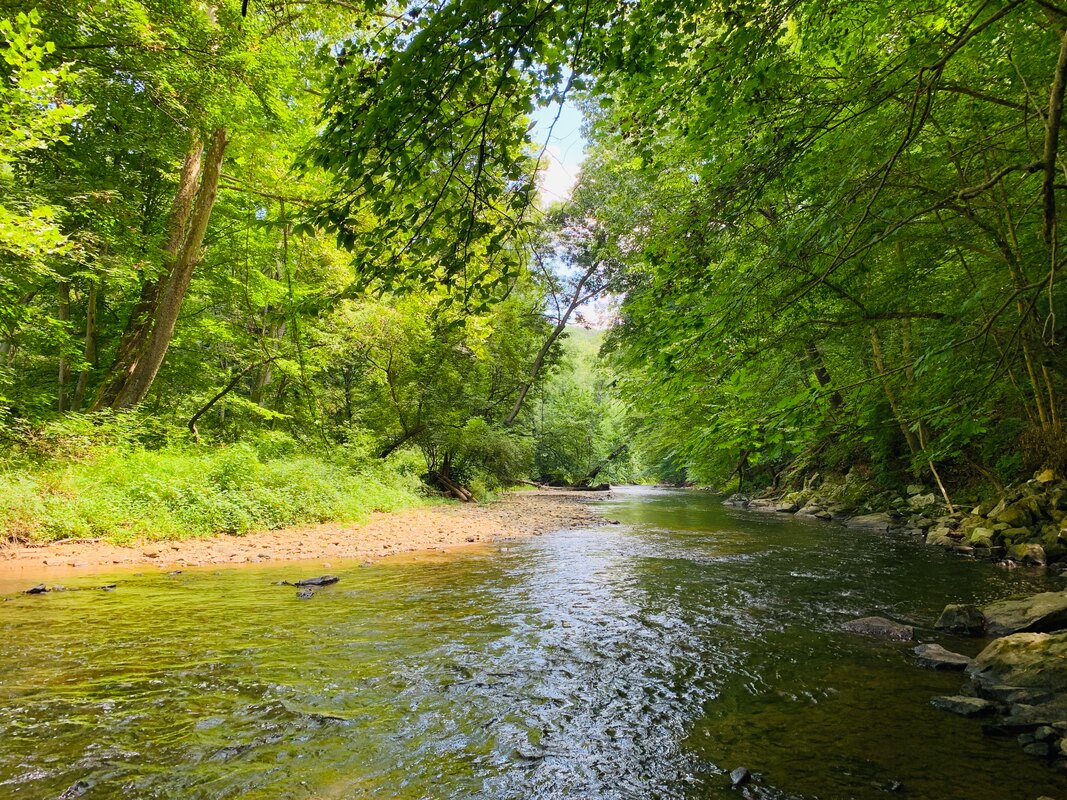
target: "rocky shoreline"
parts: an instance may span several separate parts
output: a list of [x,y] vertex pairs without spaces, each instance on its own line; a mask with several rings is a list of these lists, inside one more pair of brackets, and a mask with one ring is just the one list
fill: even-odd
[[[947,605],[934,627],[946,635],[983,637],[990,641],[973,660],[932,641],[911,649],[917,666],[932,669],[963,671],[967,679],[958,694],[931,698],[936,708],[968,717],[980,718],[986,735],[1015,737],[1026,753],[1046,761],[1056,769],[1067,773],[1067,591],[1050,591],[1034,595],[1005,598],[983,606]],[[937,494],[920,485],[910,486],[901,494],[886,492],[871,494],[860,475],[834,480],[810,480],[804,488],[775,497],[751,498],[736,493],[724,500],[724,505],[754,511],[836,522],[861,530],[900,533],[967,558],[990,560],[1009,570],[1017,567],[1067,572],[1067,482],[1045,470],[1026,482],[1009,488],[1000,496],[964,510],[948,506]],[[867,617],[847,622],[841,627],[848,632],[898,642],[911,642],[915,633],[910,626],[880,617]]]
[[846,526],[878,531],[899,531],[923,540],[927,544],[972,557],[1032,566],[1044,566],[1067,562],[1067,483],[1046,469],[1033,479],[1009,488],[1000,496],[980,503],[967,510],[949,506],[934,492],[921,485],[908,486],[905,493],[884,492],[869,494],[862,478],[851,473],[842,479],[811,480],[805,488],[770,498],[750,498],[742,494],[730,495],[723,504],[753,511],[788,514],[815,519],[840,522]]

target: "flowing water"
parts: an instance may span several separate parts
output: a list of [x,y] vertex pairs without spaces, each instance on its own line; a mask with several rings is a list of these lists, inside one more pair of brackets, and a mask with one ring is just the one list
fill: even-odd
[[[915,623],[919,638],[933,639],[932,624],[945,602],[978,601],[1049,587],[1042,574],[965,561],[900,538],[725,509],[714,497],[681,491],[621,490],[599,506],[621,525],[562,532],[509,544],[499,552],[332,568],[342,581],[303,602],[277,580],[307,576],[294,565],[115,576],[116,590],[9,596],[0,606],[0,798],[56,798],[77,781],[86,781],[85,798],[735,798],[725,772],[742,764],[754,771],[769,797],[1005,800],[1067,797],[1067,780],[1023,753],[1013,741],[983,737],[979,723],[932,709],[929,697],[958,690],[963,677],[914,668],[906,645],[855,637],[837,629],[848,618],[875,613]],[[947,641],[947,646],[974,654],[981,642]],[[107,581],[96,576],[67,583],[88,586]]]

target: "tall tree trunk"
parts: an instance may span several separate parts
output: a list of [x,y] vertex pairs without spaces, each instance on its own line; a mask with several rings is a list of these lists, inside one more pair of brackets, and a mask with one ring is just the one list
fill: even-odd
[[912,455],[916,455],[922,451],[922,447],[917,436],[906,423],[904,414],[898,398],[889,380],[889,376],[885,366],[884,357],[881,340],[876,328],[873,325],[870,329],[870,339],[874,366],[891,409]]
[[74,398],[71,406],[72,410],[81,410],[84,402],[92,368],[95,366],[97,350],[96,338],[97,334],[97,284],[94,282],[90,284],[86,312],[86,324],[83,354],[83,360],[86,366],[80,372]]
[[194,270],[202,255],[201,248],[216,198],[227,139],[225,129],[215,129],[205,154],[199,141],[192,147],[186,157],[170,218],[168,241],[164,254],[165,268],[159,279],[144,291],[125,334],[109,376],[93,404],[94,409],[108,406],[117,409],[130,408],[143,400],[157,375],[173,336],[177,318]]
[[[65,393],[69,375],[69,362],[67,356],[65,340],[61,345],[57,375],[57,410],[61,413],[67,410]],[[70,286],[69,281],[64,280],[59,283],[58,290],[59,303],[58,308],[58,319],[65,333],[70,317]]]

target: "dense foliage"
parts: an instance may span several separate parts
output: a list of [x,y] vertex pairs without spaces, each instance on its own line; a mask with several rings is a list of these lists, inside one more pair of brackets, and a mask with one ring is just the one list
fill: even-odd
[[[348,451],[383,461],[416,453],[428,484],[464,500],[528,477],[567,483],[640,475],[712,483],[777,483],[818,470],[864,469],[889,484],[926,477],[946,493],[982,481],[997,485],[1038,466],[1067,467],[1062,405],[1064,387],[1061,207],[1067,185],[1060,131],[1067,77],[1067,12],[1039,0],[918,5],[907,0],[735,3],[590,0],[582,4],[447,0],[426,4],[135,0],[41,0],[0,5],[0,426],[14,454],[51,426],[82,423],[102,430],[126,413],[167,426],[167,445],[210,459],[219,444],[253,448],[265,431],[344,470]],[[539,105],[581,103],[591,152],[572,200],[544,215],[535,186],[544,135],[529,120]],[[586,341],[565,355],[566,332],[587,304],[610,295],[619,299],[619,316],[604,345],[612,365],[591,365]]]
[[[624,304],[611,344],[640,439],[676,474],[719,485],[750,476],[773,484],[792,473],[863,465],[889,483],[924,476],[945,491],[978,480],[996,484],[1041,465],[1064,469],[1063,391],[1062,194],[1067,187],[1060,133],[1067,73],[1067,14],[1055,4],[1030,0],[922,5],[903,0],[854,2],[680,3],[495,4],[484,0],[456,0],[418,18],[410,32],[377,42],[371,58],[406,80],[387,95],[342,74],[333,90],[360,91],[360,113],[370,109],[381,122],[374,146],[387,153],[400,142],[389,133],[417,121],[434,131],[470,97],[473,108],[487,108],[487,124],[473,130],[496,138],[500,126],[549,93],[582,92],[594,147],[573,203],[584,212],[589,250],[606,253]],[[502,171],[522,166],[509,149],[489,151]],[[426,144],[434,154],[450,154],[451,140],[436,138]],[[332,125],[353,124],[350,108],[336,107]],[[419,104],[431,84],[435,102]],[[496,87],[487,106],[479,90]],[[513,121],[508,136],[523,135]]]
[[[350,517],[400,502],[390,486],[414,499],[411,464],[431,489],[463,499],[484,498],[502,484],[534,476],[539,434],[530,408],[559,369],[570,312],[558,305],[573,283],[552,269],[531,267],[529,253],[551,251],[554,238],[531,225],[519,241],[505,235],[497,204],[461,222],[451,193],[427,228],[406,227],[407,214],[444,186],[430,174],[441,166],[408,148],[403,153],[432,185],[400,185],[378,156],[363,174],[338,161],[337,109],[355,110],[355,98],[339,99],[340,86],[360,63],[357,46],[407,29],[396,8],[288,1],[214,2],[40,0],[0,5],[0,432],[5,449],[4,528],[9,536],[128,535],[132,532],[235,530],[329,517]],[[398,256],[423,270],[422,280],[393,280]],[[114,439],[116,429],[162,429],[166,435]],[[378,187],[366,203],[350,198],[351,186]],[[525,174],[531,181],[537,154],[522,150]],[[512,181],[512,173],[488,172],[474,181]],[[70,452],[37,446],[52,439],[70,444]]]

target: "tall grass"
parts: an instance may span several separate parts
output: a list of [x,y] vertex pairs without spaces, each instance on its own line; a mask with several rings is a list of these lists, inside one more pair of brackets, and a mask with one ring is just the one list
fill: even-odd
[[304,523],[365,520],[371,512],[395,510],[421,503],[418,461],[403,453],[383,462],[343,449],[330,453],[307,452],[285,435],[267,434],[249,442],[195,446],[164,435],[146,443],[141,432],[116,431],[108,421],[65,421],[61,427],[21,435],[0,464],[0,537],[27,542],[89,537],[121,542],[137,538],[163,539],[233,533]]

